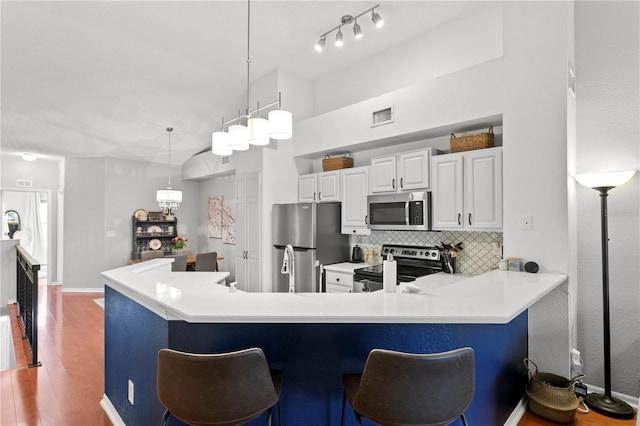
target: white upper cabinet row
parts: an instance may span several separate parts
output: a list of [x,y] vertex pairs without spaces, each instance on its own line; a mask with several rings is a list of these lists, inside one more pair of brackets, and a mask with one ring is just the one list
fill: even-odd
[[367,223],[367,195],[377,193],[422,190],[430,190],[432,194],[432,230],[491,230],[502,229],[502,199],[502,149],[497,147],[458,153],[435,155],[438,151],[429,148],[390,156],[372,158],[371,165],[326,172],[303,175],[299,176],[299,202],[319,202],[342,201],[342,234],[370,235]]
[[502,228],[502,202],[503,198],[502,187],[502,148],[490,148],[457,153],[434,156],[432,160],[432,218],[434,230],[468,229],[473,230],[493,230]]
[[432,155],[438,154],[438,151],[431,148],[427,148],[422,150],[408,152],[397,155],[392,155],[372,158],[371,163],[371,172],[370,193],[398,192],[419,189],[430,189],[430,164]]

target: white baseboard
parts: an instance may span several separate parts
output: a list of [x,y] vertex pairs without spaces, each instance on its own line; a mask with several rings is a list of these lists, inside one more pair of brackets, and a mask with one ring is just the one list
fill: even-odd
[[507,419],[504,424],[504,426],[517,426],[520,420],[524,415],[526,411],[527,407],[527,398],[525,394],[520,400],[514,409],[511,414]]
[[103,397],[100,403],[101,406],[113,425],[114,426],[126,426],[124,422],[119,415],[117,411],[110,401],[106,394],[103,394]]
[[63,293],[104,293],[104,287],[98,288],[67,288],[63,287],[63,290],[62,288]]

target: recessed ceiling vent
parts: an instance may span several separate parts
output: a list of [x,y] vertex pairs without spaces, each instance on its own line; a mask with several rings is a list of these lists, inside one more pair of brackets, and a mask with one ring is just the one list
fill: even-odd
[[391,123],[395,122],[394,121],[393,107],[389,107],[384,109],[379,110],[372,113],[372,123],[371,127],[374,127]]
[[16,182],[16,186],[19,187],[32,187],[33,185],[33,184],[32,180],[21,179],[17,179]]

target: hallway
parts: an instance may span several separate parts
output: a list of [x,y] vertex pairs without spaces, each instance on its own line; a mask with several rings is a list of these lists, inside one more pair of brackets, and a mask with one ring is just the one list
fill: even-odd
[[0,424],[4,426],[18,425],[107,426],[112,424],[99,404],[104,392],[104,310],[93,300],[104,296],[100,293],[62,293],[62,286],[46,286],[40,279],[39,294],[39,343],[39,361],[43,364],[36,368],[26,368],[31,361],[27,345],[20,339],[19,322],[16,318],[17,312],[15,305],[10,305],[9,310],[14,338],[17,368],[0,372]]

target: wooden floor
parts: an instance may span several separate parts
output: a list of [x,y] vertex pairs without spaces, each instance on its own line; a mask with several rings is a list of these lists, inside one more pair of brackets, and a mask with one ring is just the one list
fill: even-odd
[[17,368],[0,372],[0,425],[93,426],[112,425],[99,404],[104,392],[104,310],[93,301],[104,296],[100,293],[63,293],[60,286],[39,285],[39,345],[38,356],[41,367],[27,368],[31,361],[27,345],[18,337],[22,335],[14,304],[9,307],[15,347]]
[[[635,416],[633,420],[622,420],[609,418],[595,412],[591,411],[587,414],[575,413],[574,421],[568,424],[568,426],[635,426],[636,424]],[[560,424],[543,419],[528,411],[527,411],[518,424],[518,426],[555,426]]]

